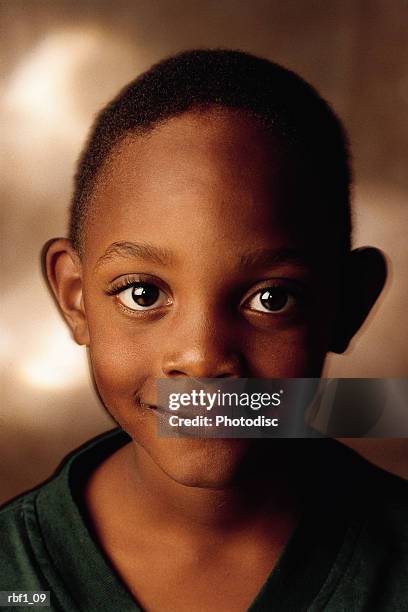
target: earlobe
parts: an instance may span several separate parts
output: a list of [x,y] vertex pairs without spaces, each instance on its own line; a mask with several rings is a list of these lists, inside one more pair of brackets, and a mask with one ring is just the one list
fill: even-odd
[[82,267],[79,257],[73,248],[70,240],[63,238],[56,238],[47,242],[42,249],[42,268],[44,277],[55,301],[60,311],[71,330],[75,341],[81,345],[89,345],[89,333],[83,299],[82,290]]
[[337,310],[337,315],[333,328],[332,342],[330,350],[336,353],[343,353],[347,348],[352,338],[362,326],[384,287],[387,276],[387,266],[385,256],[379,249],[371,247],[363,247],[353,250],[350,254],[344,270]]

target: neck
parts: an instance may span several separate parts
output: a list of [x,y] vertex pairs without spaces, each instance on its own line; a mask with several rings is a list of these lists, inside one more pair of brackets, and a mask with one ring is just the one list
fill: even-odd
[[[238,477],[227,485],[217,488],[194,486],[187,486],[178,482],[166,474],[140,445],[132,442],[124,447],[111,458],[112,483],[118,483],[114,498],[124,501],[118,506],[126,519],[125,526],[140,524],[139,518],[148,531],[171,531],[180,538],[209,539],[216,537],[222,532],[224,539],[227,535],[255,529],[270,529],[274,524],[278,530],[282,530],[282,522],[293,522],[298,512],[300,503],[290,461],[286,462],[281,453],[283,445],[270,441],[254,454],[245,461],[245,470],[241,470]],[[278,465],[286,468],[272,469],[268,466]],[[274,455],[279,456],[279,463],[274,459]],[[274,449],[270,442],[276,443]]]

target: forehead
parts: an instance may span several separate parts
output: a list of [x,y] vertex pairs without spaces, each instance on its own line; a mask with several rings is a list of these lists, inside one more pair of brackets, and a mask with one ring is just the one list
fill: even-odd
[[292,213],[298,196],[295,165],[279,137],[266,131],[258,121],[242,112],[222,109],[186,113],[163,122],[147,133],[128,135],[112,152],[99,174],[91,199],[85,251],[98,250],[110,242],[133,238],[172,242],[179,246],[197,238],[231,248],[243,241],[254,243],[259,239],[261,243],[288,233],[298,241],[297,224]]

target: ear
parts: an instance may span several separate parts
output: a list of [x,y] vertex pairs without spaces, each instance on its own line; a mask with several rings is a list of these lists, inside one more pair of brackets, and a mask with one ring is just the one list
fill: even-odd
[[352,338],[363,324],[385,285],[387,274],[387,267],[385,258],[381,250],[371,247],[364,247],[353,250],[350,254],[344,269],[344,274],[341,285],[337,314],[333,329],[332,342],[330,350],[336,353],[343,353],[347,348]]
[[82,291],[82,267],[80,259],[73,247],[70,240],[63,238],[56,238],[47,242],[42,249],[42,268],[44,277],[61,313],[69,326],[76,342],[81,345],[89,345],[89,334],[83,300]]

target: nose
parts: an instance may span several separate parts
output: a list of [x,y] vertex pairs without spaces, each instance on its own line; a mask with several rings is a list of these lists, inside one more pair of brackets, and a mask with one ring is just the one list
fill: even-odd
[[172,330],[169,336],[168,349],[164,352],[162,362],[162,369],[164,377],[215,378],[238,378],[244,376],[244,358],[237,346],[237,336],[232,329],[227,328],[225,320],[217,322],[214,318],[210,319],[202,313],[201,317],[196,317],[187,324],[176,323],[176,327],[172,326]]

